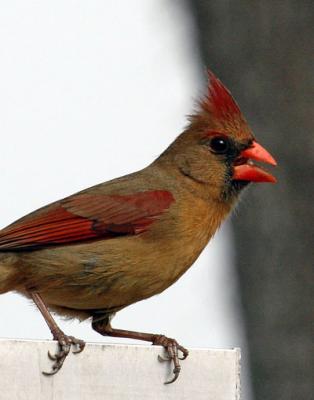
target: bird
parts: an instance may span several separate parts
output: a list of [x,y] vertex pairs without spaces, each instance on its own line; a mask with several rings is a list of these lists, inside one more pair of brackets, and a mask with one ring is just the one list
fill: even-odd
[[187,117],[187,124],[183,131],[156,160],[142,170],[94,186],[43,207],[19,219],[0,231],[0,294],[15,291],[33,301],[43,316],[58,346],[55,354],[47,353],[52,362],[52,370],[45,375],[52,375],[60,370],[71,349],[75,353],[83,352],[85,341],[65,334],[54,320],[53,313],[74,319],[91,321],[91,327],[101,335],[142,340],[165,347],[166,355],[158,360],[172,362],[173,374],[166,384],[172,383],[178,378],[181,368],[180,361],[188,356],[188,351],[174,339],[164,335],[115,329],[110,322],[117,312],[132,304],[161,293],[179,279],[193,264],[228,214],[232,211],[241,193],[252,182],[277,182],[274,176],[254,162],[262,162],[276,166],[276,161],[266,149],[257,142],[238,105],[229,91],[209,69],[207,91],[197,103],[195,110]]

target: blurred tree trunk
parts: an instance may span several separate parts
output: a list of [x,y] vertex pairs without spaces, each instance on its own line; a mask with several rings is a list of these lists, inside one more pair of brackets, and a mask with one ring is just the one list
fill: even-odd
[[203,63],[211,68],[231,90],[258,139],[275,157],[279,164],[275,174],[278,178],[278,185],[252,185],[244,196],[239,213],[233,217],[237,254],[237,263],[250,355],[254,391],[257,400],[288,399],[309,400],[313,395],[313,345],[310,325],[313,321],[313,292],[314,240],[313,233],[314,211],[313,203],[314,195],[313,175],[314,171],[314,100],[313,30],[314,2],[304,0],[266,1],[189,0],[189,6],[195,18]]

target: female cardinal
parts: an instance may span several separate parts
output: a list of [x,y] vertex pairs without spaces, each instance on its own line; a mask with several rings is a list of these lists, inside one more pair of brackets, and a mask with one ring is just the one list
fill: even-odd
[[194,262],[234,205],[241,191],[250,182],[275,182],[275,178],[252,162],[256,160],[275,165],[275,160],[255,139],[237,104],[222,83],[209,70],[207,95],[199,104],[199,110],[189,118],[188,127],[152,164],[140,171],[87,189],[44,207],[22,218],[0,231],[0,294],[14,290],[33,300],[43,315],[59,347],[55,355],[48,354],[54,362],[50,375],[55,373],[61,368],[72,344],[77,346],[77,353],[83,350],[85,343],[62,332],[53,319],[49,310],[82,320],[92,317],[92,328],[103,335],[138,339],[164,346],[174,366],[174,376],[168,383],[174,382],[180,374],[179,350],[185,359],[189,352],[174,340],[161,335],[136,332],[111,328],[110,322],[116,312],[133,303],[160,293],[175,282]]

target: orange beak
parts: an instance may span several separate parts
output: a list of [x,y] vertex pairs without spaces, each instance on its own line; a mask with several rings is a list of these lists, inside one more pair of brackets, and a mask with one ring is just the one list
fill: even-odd
[[258,182],[269,182],[274,183],[276,182],[276,178],[266,171],[259,167],[254,164],[251,160],[259,161],[267,163],[276,166],[277,164],[274,159],[267,150],[266,150],[259,144],[254,140],[252,146],[242,152],[238,158],[235,163],[233,176],[233,180],[238,180]]

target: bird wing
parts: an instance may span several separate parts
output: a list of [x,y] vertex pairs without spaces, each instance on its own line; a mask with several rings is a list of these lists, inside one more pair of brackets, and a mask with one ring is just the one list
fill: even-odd
[[107,239],[121,235],[135,235],[147,231],[152,223],[162,215],[170,206],[174,199],[170,192],[161,190],[146,191],[128,195],[77,194],[35,212],[19,220],[0,231],[0,251],[23,250],[40,248],[51,245],[78,243],[94,239]]

